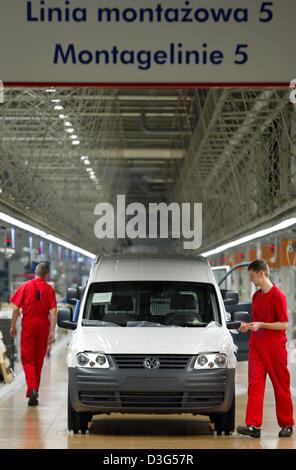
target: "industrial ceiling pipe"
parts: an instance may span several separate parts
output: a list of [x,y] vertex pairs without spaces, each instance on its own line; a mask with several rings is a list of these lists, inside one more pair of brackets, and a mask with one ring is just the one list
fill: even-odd
[[174,136],[177,135],[188,135],[192,133],[190,130],[186,131],[182,131],[175,129],[152,129],[148,127],[145,112],[141,112],[140,121],[141,128],[145,134],[151,135],[153,134]]

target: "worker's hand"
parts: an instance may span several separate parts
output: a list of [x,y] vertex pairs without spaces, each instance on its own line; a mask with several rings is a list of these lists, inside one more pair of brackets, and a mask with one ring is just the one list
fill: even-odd
[[239,331],[242,333],[246,333],[248,331],[249,327],[249,323],[247,323],[243,321],[242,320],[241,325],[238,330]]
[[17,330],[16,326],[11,326],[10,330],[10,334],[12,337],[16,337],[17,335]]
[[258,331],[261,327],[262,329],[262,322],[253,322],[249,324],[249,329],[252,331]]
[[55,343],[55,334],[54,332],[50,332],[49,335],[48,339],[48,343],[49,345],[53,343],[54,341]]
[[10,334],[12,337],[16,337],[17,335],[17,330],[16,326],[11,326],[10,330]]
[[245,322],[241,322],[241,325],[238,330],[239,331],[243,333],[246,333],[247,332],[249,328],[249,324]]

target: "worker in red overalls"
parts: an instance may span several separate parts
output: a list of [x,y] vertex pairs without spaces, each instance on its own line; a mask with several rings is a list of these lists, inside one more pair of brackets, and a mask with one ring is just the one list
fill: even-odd
[[290,437],[293,433],[293,407],[290,390],[290,375],[287,367],[286,330],[288,326],[288,315],[286,295],[275,285],[269,280],[269,265],[263,260],[254,260],[248,267],[250,281],[260,288],[252,297],[252,323],[242,323],[240,331],[244,332],[251,330],[249,348],[248,401],[246,415],[246,426],[239,426],[236,431],[240,434],[259,438],[261,434],[260,428],[262,423],[264,394],[266,378],[267,373],[271,380],[275,395],[277,420],[280,427],[279,437]]
[[17,333],[16,325],[17,319],[20,315],[20,309],[22,309],[21,350],[21,359],[25,374],[27,385],[27,390],[26,395],[29,399],[28,406],[34,406],[38,405],[38,393],[42,367],[48,344],[54,341],[57,313],[57,307],[54,289],[46,282],[49,277],[49,266],[45,263],[41,263],[37,265],[35,273],[36,275],[35,279],[26,282],[17,289],[10,299],[13,305],[13,312],[10,331],[11,336],[15,337]]

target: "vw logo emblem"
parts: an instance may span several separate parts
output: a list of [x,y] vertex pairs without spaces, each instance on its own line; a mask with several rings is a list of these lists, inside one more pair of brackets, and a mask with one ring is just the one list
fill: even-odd
[[146,357],[144,361],[144,367],[147,369],[155,369],[159,368],[160,364],[160,362],[158,358],[156,357]]

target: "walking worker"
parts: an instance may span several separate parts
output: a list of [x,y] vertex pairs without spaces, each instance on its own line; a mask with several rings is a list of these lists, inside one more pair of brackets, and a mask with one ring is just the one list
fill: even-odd
[[274,284],[269,280],[269,265],[263,260],[254,260],[248,267],[250,281],[260,288],[252,297],[252,323],[242,323],[240,331],[244,332],[251,331],[249,343],[248,376],[248,401],[246,413],[246,426],[239,426],[236,431],[240,434],[259,438],[261,434],[260,428],[262,424],[264,393],[267,373],[271,380],[275,395],[277,420],[280,427],[279,437],[290,437],[293,433],[293,407],[290,390],[290,375],[287,367],[286,330],[288,326],[288,315],[286,295]]
[[21,350],[21,359],[27,384],[27,390],[26,395],[29,399],[28,406],[34,406],[38,405],[38,393],[42,367],[48,344],[50,344],[54,341],[57,312],[57,307],[54,289],[46,282],[49,277],[49,266],[45,263],[39,263],[35,270],[36,277],[20,286],[10,299],[13,305],[13,312],[10,331],[11,336],[15,337],[17,333],[16,324],[17,319],[20,315],[20,309],[22,309]]

